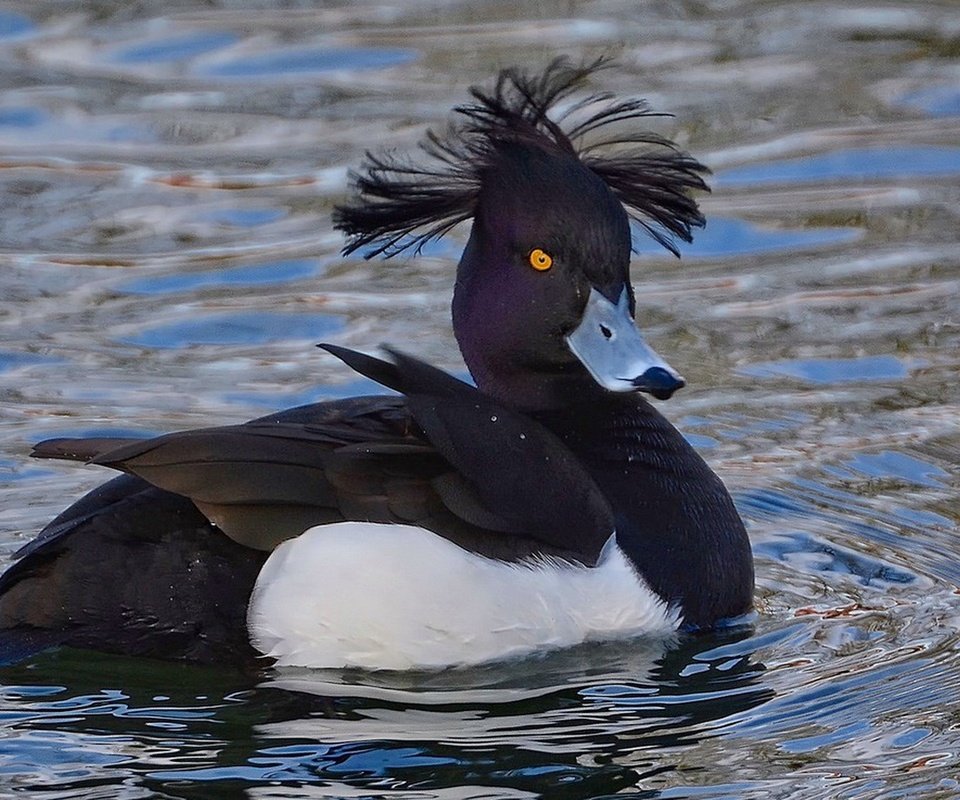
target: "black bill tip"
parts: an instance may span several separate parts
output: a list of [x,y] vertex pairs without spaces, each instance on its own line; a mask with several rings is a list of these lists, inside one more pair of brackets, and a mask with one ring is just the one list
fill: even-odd
[[633,379],[632,383],[638,390],[646,392],[660,400],[668,400],[674,392],[684,387],[685,383],[684,379],[662,367],[656,366],[648,369],[641,375]]

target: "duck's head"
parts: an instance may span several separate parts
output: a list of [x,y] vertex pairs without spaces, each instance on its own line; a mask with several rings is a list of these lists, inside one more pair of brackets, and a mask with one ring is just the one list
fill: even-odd
[[[470,237],[459,264],[453,302],[454,329],[465,360],[479,388],[506,402],[527,409],[544,409],[592,398],[599,392],[646,392],[664,400],[685,384],[681,377],[646,344],[634,322],[635,300],[629,274],[632,239],[630,217],[675,254],[674,236],[690,241],[690,230],[704,221],[688,191],[706,188],[700,176],[706,168],[660,137],[630,128],[630,123],[650,114],[641,101],[613,102],[609,95],[594,95],[569,107],[561,120],[583,113],[583,121],[565,130],[547,112],[577,89],[601,63],[576,68],[561,58],[536,77],[514,70],[502,71],[493,92],[471,89],[477,103],[455,109],[467,120],[441,137],[430,133],[424,146],[433,163],[426,167],[369,154],[363,173],[354,176],[360,199],[336,210],[335,223],[352,237],[344,252],[367,248],[367,255],[391,255],[441,236],[460,221],[473,218]],[[618,130],[588,147],[574,144],[610,125]],[[618,147],[612,156],[598,152]]]

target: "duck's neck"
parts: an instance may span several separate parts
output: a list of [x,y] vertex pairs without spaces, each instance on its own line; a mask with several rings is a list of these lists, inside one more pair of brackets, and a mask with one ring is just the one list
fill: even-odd
[[604,461],[643,465],[656,474],[693,473],[687,476],[696,481],[701,479],[703,471],[713,474],[673,425],[639,393],[613,393],[599,388],[581,400],[577,399],[557,408],[536,411],[531,414],[557,432],[566,443],[583,457],[597,457]]
[[562,415],[571,408],[571,399],[576,407],[589,408],[601,395],[595,382],[577,362],[550,367],[532,364],[529,368],[520,367],[512,371],[479,355],[469,360],[471,374],[478,387],[487,395],[511,407],[532,415],[543,413]]
[[751,608],[753,587],[752,555],[744,526],[723,483],[682,436],[654,407],[640,396],[604,394],[586,404],[576,403],[534,414],[579,456],[615,509],[618,541],[652,589],[682,609],[686,624],[704,628],[719,619],[743,614]]
[[562,320],[550,318],[558,312],[553,308],[544,308],[542,300],[529,284],[517,281],[509,264],[510,256],[503,241],[484,236],[481,226],[475,224],[459,265],[451,308],[454,332],[465,362],[478,387],[486,394],[524,412],[559,409],[578,401],[588,402],[595,394],[602,391],[560,337],[531,336],[529,315],[538,324],[559,328]]
[[456,295],[453,310],[455,330],[462,355],[477,386],[487,395],[518,410],[533,414],[541,412],[562,414],[565,410],[575,407],[589,407],[609,393],[598,385],[581,364],[566,350],[553,359],[545,358],[541,352],[523,352],[523,336],[514,331],[490,325],[488,319],[456,301],[460,295]]

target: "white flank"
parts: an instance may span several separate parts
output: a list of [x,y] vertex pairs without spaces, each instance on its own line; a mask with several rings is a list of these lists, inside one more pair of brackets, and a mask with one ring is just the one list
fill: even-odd
[[591,568],[545,559],[516,565],[477,556],[432,533],[413,526],[348,522],[315,527],[279,546],[268,559],[259,576],[250,601],[248,625],[253,646],[282,665],[323,668],[352,667],[399,670],[475,664],[588,642],[644,634],[667,635],[676,630],[680,616],[647,587],[611,536],[596,567]]

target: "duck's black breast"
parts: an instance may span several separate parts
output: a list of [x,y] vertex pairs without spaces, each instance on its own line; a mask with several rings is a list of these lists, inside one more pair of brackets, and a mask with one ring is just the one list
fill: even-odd
[[751,549],[744,525],[724,484],[685,439],[653,406],[638,395],[619,396],[599,395],[589,403],[537,414],[538,419],[561,438],[581,462],[613,508],[618,542],[653,591],[682,610],[685,626],[705,629],[720,620],[746,614],[752,606],[754,575]]

